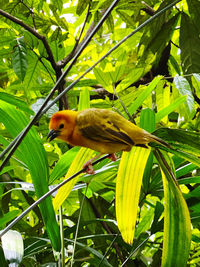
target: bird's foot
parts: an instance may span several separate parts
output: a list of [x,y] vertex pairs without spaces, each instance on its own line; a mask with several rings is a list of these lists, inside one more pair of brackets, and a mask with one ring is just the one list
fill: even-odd
[[95,172],[92,165],[92,159],[88,160],[85,164],[84,162],[83,168],[86,168],[86,173],[89,174],[95,174]]
[[111,156],[107,157],[113,161],[116,161],[117,160],[117,156],[113,153],[114,154],[110,154],[110,155]]

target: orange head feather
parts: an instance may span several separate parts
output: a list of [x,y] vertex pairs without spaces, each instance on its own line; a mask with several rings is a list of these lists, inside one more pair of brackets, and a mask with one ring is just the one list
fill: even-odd
[[52,117],[49,124],[49,130],[50,130],[47,138],[51,139],[50,140],[50,141],[54,139],[54,138],[58,138],[63,140],[66,141],[69,139],[73,132],[76,122],[77,113],[76,111],[68,110],[63,110],[65,111],[60,111],[55,113]]

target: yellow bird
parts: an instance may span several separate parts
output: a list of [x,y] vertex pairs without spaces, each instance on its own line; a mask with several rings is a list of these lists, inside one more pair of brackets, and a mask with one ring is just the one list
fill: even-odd
[[[49,130],[48,138],[51,140],[58,138],[73,146],[80,146],[89,148],[99,152],[102,154],[111,154],[112,159],[115,159],[114,153],[121,151],[130,151],[132,146],[136,146],[147,147],[148,143],[153,142],[161,144],[162,146],[169,147],[168,143],[140,128],[117,113],[113,111],[105,109],[90,108],[82,111],[77,111],[67,110],[56,112],[52,117],[49,124]],[[93,158],[84,165],[84,167],[88,167],[88,173],[93,173],[93,169],[91,165]]]

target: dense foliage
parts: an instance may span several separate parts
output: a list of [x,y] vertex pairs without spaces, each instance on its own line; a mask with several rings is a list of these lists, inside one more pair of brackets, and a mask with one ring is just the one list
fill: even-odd
[[[21,256],[13,256],[13,261],[21,261],[22,266],[42,266],[48,263],[55,267],[58,261],[61,265],[88,266],[160,266],[163,257],[162,266],[182,266],[181,260],[191,266],[199,266],[200,233],[199,228],[200,216],[199,192],[200,142],[199,129],[200,79],[200,53],[199,20],[200,0],[179,1],[157,17],[153,17],[173,1],[153,0],[141,1],[119,0],[92,38],[88,38],[114,1],[110,0],[52,0],[46,1],[30,0],[2,0],[0,12],[0,140],[1,164],[6,156],[5,149],[14,138],[24,129],[41,107],[53,87],[55,91],[47,105],[51,104],[51,108],[44,113],[40,112],[35,123],[0,173],[0,219],[1,231],[10,222],[39,198],[60,182],[81,169],[83,162],[92,156],[94,152],[71,147],[59,141],[49,143],[46,138],[48,133],[48,123],[51,116],[56,110],[69,109],[81,110],[90,107],[113,109],[143,128],[156,134],[176,147],[167,153],[149,153],[147,163],[142,161],[144,154],[137,158],[130,156],[137,164],[145,165],[141,191],[138,191],[138,209],[133,211],[137,214],[133,245],[125,242],[117,226],[115,205],[116,181],[121,156],[120,152],[116,163],[106,159],[95,165],[96,173],[91,176],[84,173],[71,182],[54,201],[49,197],[20,220],[13,228],[22,235],[24,242],[24,250]],[[190,246],[189,235],[181,239],[184,233],[176,233],[176,229],[188,229],[189,208],[192,226],[192,238],[189,259],[185,245]],[[124,176],[121,191],[124,195],[134,189],[127,186],[126,173],[126,165],[122,166]],[[125,214],[120,210],[121,216],[127,216],[125,223],[131,223],[132,214],[127,203],[125,207]],[[165,235],[163,239],[164,219],[164,204],[170,224],[171,231],[165,227]],[[104,55],[129,34],[133,35],[111,53]],[[60,93],[82,75],[83,77],[60,97]],[[0,253],[0,266],[6,266],[2,247]],[[59,79],[67,68],[69,70],[64,81]],[[153,19],[134,32],[136,28],[150,18]],[[173,177],[177,179],[184,197],[181,194]],[[87,71],[99,60],[99,64]],[[175,256],[179,262],[173,265]],[[124,157],[123,164],[130,159]],[[171,264],[166,265],[166,258]],[[83,52],[77,57],[81,48]],[[132,182],[133,187],[138,182]],[[58,87],[54,86],[59,81]]]

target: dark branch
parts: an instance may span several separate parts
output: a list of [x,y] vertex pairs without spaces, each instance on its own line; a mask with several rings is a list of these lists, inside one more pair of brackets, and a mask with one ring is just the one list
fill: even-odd
[[[57,62],[57,65],[61,67],[62,68],[64,68],[67,63],[73,58],[76,53],[77,49],[78,49],[78,45],[80,41],[82,34],[84,30],[85,26],[87,22],[88,16],[89,16],[90,4],[89,4],[86,16],[84,21],[83,26],[80,33],[78,38],[75,43],[73,50],[63,59],[62,60]],[[85,35],[88,36],[88,33]],[[93,25],[92,30],[94,27]],[[90,29],[89,34],[91,31]]]

